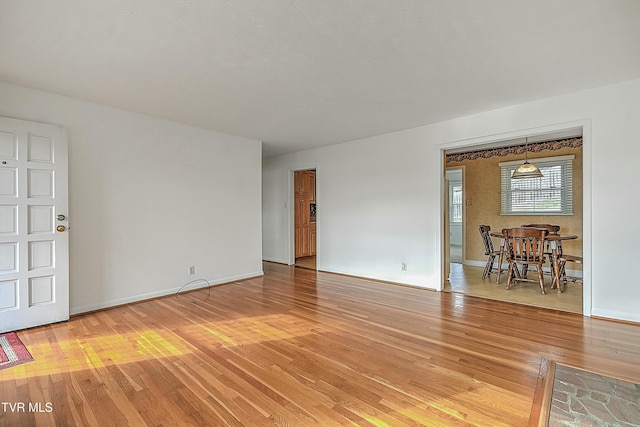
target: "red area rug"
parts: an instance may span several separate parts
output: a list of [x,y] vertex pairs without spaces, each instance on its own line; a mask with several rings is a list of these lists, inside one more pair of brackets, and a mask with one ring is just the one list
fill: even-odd
[[10,333],[0,334],[0,370],[34,360],[30,353],[14,331]]

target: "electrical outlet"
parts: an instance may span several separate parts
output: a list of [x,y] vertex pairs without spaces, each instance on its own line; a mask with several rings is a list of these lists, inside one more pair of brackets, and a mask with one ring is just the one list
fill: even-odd
[[402,269],[403,271],[407,271],[407,264],[406,262],[402,262]]
[[195,273],[195,266],[190,266],[188,269],[188,274],[190,275],[194,275]]

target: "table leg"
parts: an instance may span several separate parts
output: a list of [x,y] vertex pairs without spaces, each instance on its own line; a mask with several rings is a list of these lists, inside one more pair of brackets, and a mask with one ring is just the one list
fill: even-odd
[[562,292],[560,282],[560,271],[558,257],[559,259],[558,247],[560,246],[555,242],[553,242],[552,247],[552,254],[553,276],[552,289],[557,289],[558,294]]
[[501,279],[502,265],[504,258],[505,239],[503,237],[500,241],[500,248],[498,260],[498,269],[496,283],[500,283]]

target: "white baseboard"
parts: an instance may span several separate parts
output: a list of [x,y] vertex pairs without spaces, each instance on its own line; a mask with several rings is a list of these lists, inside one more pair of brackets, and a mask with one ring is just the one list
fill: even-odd
[[[99,303],[86,305],[77,307],[70,307],[70,314],[73,315],[89,312],[141,301],[174,294],[180,290],[184,285],[179,286],[147,293],[134,295],[126,297],[107,300]],[[204,288],[210,285],[213,286],[265,275],[261,270],[256,272],[216,279],[209,279],[209,285],[204,279],[200,282],[194,282],[192,286],[185,287],[182,291],[186,291]]]
[[486,264],[487,261],[466,260],[465,260],[462,263],[462,264],[472,266],[480,267],[484,268]]
[[633,322],[640,323],[640,313],[636,312],[632,313],[627,312],[623,312],[593,308],[590,316],[595,316],[612,319]]
[[289,260],[274,258],[265,257],[264,256],[263,261],[270,262],[278,263],[282,264],[289,265]]

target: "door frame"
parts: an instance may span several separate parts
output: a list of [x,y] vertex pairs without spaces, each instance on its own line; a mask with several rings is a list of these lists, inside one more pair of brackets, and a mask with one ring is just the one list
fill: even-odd
[[[462,199],[463,211],[461,229],[462,263],[465,259],[466,243],[466,195],[465,182],[466,176],[465,165],[448,168],[445,165],[445,176],[447,171],[455,171],[459,170],[461,173],[461,180],[463,196]],[[448,202],[446,207],[445,205],[448,222],[447,222],[449,230],[444,231],[450,233],[451,226],[451,220],[450,222],[451,213],[449,208],[451,195],[448,195]],[[449,249],[450,251],[451,241],[450,234],[447,240],[449,245]],[[445,188],[448,193],[451,188]],[[449,262],[451,262],[451,259],[449,255]],[[450,185],[446,186],[450,187]]]
[[[439,144],[441,163],[440,161],[441,190],[440,205],[441,221],[448,207],[444,207],[444,191],[449,191],[445,186],[446,154],[448,150],[468,148],[472,151],[482,145],[491,144],[499,144],[503,140],[507,146],[507,141],[511,140],[556,132],[581,129],[582,134],[583,178],[583,216],[582,229],[583,251],[583,315],[591,317],[592,313],[592,219],[591,215],[592,195],[592,171],[591,167],[592,149],[592,126],[591,119],[586,119],[524,129],[474,138],[460,140]],[[441,290],[447,278],[444,274],[445,270],[444,239],[442,235],[440,239],[441,251]],[[441,234],[446,232],[444,222],[439,227]]]
[[[318,204],[318,190],[319,186],[318,181],[318,166],[312,166],[298,167],[289,170],[288,201],[288,230],[289,234],[288,257],[288,265],[295,265],[295,185],[295,172],[301,171],[314,170],[316,173],[315,187],[316,193],[316,204]],[[319,222],[316,216],[316,271],[318,265],[319,255],[320,239],[318,236],[318,224]]]

